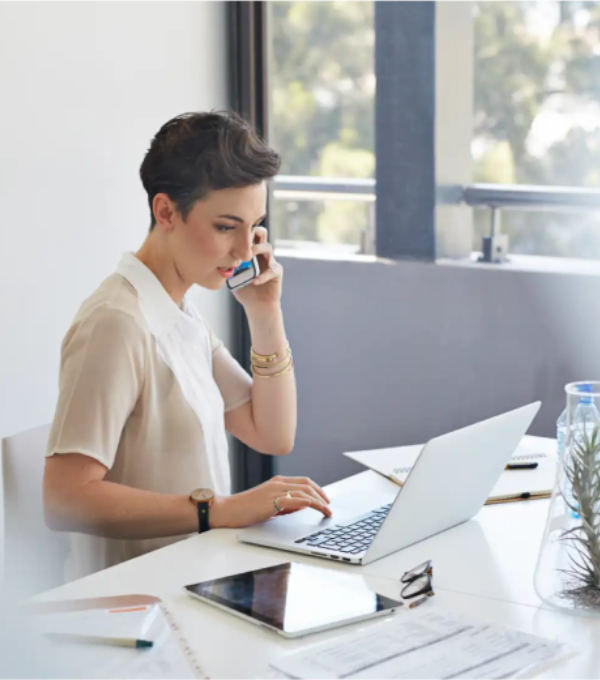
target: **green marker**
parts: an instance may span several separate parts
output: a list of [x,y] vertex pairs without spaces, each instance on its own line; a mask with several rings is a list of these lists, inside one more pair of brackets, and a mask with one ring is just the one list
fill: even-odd
[[154,646],[152,641],[130,638],[106,637],[101,636],[85,635],[70,633],[51,632],[46,634],[46,637],[59,641],[71,642],[83,644],[90,644],[114,646],[131,647],[141,649],[150,648]]

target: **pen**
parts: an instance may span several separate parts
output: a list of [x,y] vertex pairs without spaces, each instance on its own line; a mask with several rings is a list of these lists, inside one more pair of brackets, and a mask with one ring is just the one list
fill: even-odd
[[408,607],[410,608],[414,608],[424,603],[429,597],[429,595],[426,595],[408,605],[410,606]]
[[150,648],[154,645],[152,641],[131,638],[105,637],[103,636],[85,635],[70,633],[51,632],[46,634],[46,637],[60,641],[66,641],[78,643],[127,647],[132,647],[140,649]]
[[505,466],[505,470],[522,470],[535,469],[539,466],[537,462],[523,463],[518,463],[509,463]]

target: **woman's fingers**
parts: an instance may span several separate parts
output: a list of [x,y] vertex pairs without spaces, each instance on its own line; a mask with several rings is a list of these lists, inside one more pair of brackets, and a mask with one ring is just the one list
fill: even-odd
[[310,486],[313,490],[327,502],[330,502],[330,500],[322,488],[309,478],[307,477],[277,477],[276,480],[284,484],[306,485]]
[[257,257],[260,256],[260,261],[259,266],[261,270],[259,275],[252,281],[253,285],[261,285],[271,280],[282,278],[283,270],[281,265],[275,261],[272,244],[268,243],[267,238],[267,230],[263,227],[258,227],[255,233],[254,245],[252,247],[253,256]]
[[308,477],[289,477],[277,476],[267,482],[276,501],[276,508],[280,509],[278,514],[288,514],[309,507],[319,511],[326,517],[332,517],[332,512],[328,506],[329,500],[324,491]]
[[255,243],[252,247],[252,253],[253,257],[260,257],[260,264],[263,268],[268,267],[274,260],[273,248],[271,244],[267,242],[262,242],[260,243]]
[[261,285],[269,281],[276,280],[281,278],[282,271],[282,267],[279,263],[273,262],[267,269],[261,272],[261,274],[252,281],[252,285]]
[[263,242],[261,243],[255,243],[252,247],[252,252],[254,256],[261,255],[265,257],[268,260],[272,259],[273,255],[273,248],[271,244],[267,242]]
[[258,244],[267,242],[268,236],[268,232],[266,228],[262,226],[256,226],[254,233],[254,244]]
[[260,274],[251,282],[255,285],[261,285],[271,280],[282,278],[283,270],[282,265],[275,260],[271,244],[267,243],[261,243],[253,245],[253,256],[260,256],[259,266]]
[[310,507],[321,512],[325,517],[331,517],[331,511],[326,503],[311,496],[301,491],[294,491],[290,497],[284,496],[277,498],[278,505],[282,510],[283,512],[294,511]]
[[295,509],[287,509],[280,511],[282,512],[277,513],[277,516],[280,516],[292,514],[301,510],[305,508],[297,508]]
[[280,489],[281,487],[281,492],[284,496],[288,491],[294,495],[299,495],[294,492],[301,493],[311,497],[316,501],[323,502],[324,498],[311,486],[307,485],[292,483],[282,483]]

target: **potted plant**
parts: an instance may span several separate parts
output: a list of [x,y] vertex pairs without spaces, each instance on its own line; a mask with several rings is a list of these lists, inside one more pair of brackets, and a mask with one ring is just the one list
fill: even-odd
[[567,427],[563,457],[557,463],[557,476],[535,574],[535,588],[541,599],[554,607],[585,615],[600,616],[600,415],[596,407],[596,397],[600,401],[600,383],[585,383],[588,387],[583,398],[580,384],[567,385]]

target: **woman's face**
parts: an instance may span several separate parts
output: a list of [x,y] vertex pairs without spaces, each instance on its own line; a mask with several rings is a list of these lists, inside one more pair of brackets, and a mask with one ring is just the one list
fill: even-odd
[[231,269],[251,259],[254,228],[263,221],[266,211],[266,184],[262,182],[248,187],[225,189],[211,192],[206,198],[196,203],[184,222],[178,212],[176,214],[172,231],[169,238],[172,256],[180,277],[190,286],[194,283],[209,289],[215,290],[224,286]]

